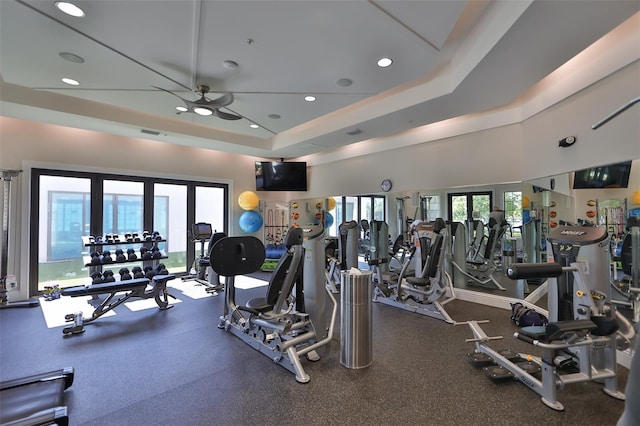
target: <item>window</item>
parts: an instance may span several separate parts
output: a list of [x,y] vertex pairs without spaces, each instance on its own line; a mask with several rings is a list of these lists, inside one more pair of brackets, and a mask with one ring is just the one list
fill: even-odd
[[420,219],[424,221],[433,221],[441,216],[440,195],[420,195]]
[[511,235],[514,237],[521,237],[521,227],[523,223],[522,218],[522,191],[508,191],[504,193],[504,199],[505,219],[510,224],[511,230]]
[[492,209],[492,192],[471,192],[469,193],[454,193],[448,194],[449,200],[449,220],[455,222],[462,222],[474,220],[481,220],[484,224],[488,223],[490,217],[490,213]]
[[[89,270],[83,258],[89,255],[90,247],[84,247],[81,237],[90,235],[121,234],[130,232],[157,231],[166,239],[158,247],[167,253],[168,257],[162,261],[172,273],[185,273],[195,256],[194,244],[187,245],[187,234],[191,224],[198,220],[211,222],[215,230],[228,233],[228,185],[222,184],[174,180],[162,178],[122,176],[57,170],[33,169],[31,181],[31,218],[32,240],[38,242],[31,245],[29,258],[30,294],[36,294],[52,283],[65,287],[87,284],[90,280]],[[111,269],[117,270],[121,265],[114,264]]]

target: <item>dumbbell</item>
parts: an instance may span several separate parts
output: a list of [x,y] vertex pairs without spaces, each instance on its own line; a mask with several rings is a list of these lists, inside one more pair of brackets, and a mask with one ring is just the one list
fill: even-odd
[[112,270],[105,270],[102,275],[103,275],[103,282],[114,282],[116,281]]
[[125,232],[124,237],[127,242],[133,242],[133,237],[131,233],[126,233]]
[[132,279],[132,276],[128,268],[124,267],[119,270],[120,278],[121,281],[130,280]]
[[161,263],[160,263],[156,266],[155,270],[157,275],[168,275],[169,273],[169,272],[166,268],[165,264]]
[[149,266],[148,266],[144,268],[144,277],[151,280],[156,274],[156,272],[153,267]]
[[154,231],[152,234],[152,239],[158,241],[162,240],[162,236],[161,235],[158,231]]
[[132,233],[132,237],[133,241],[138,242],[140,242],[141,241],[138,233]]
[[160,251],[158,247],[155,246],[151,248],[152,258],[158,258],[162,257],[162,253]]
[[137,279],[140,278],[144,278],[144,274],[141,267],[139,266],[134,266],[131,271],[132,275],[133,273],[133,278]]
[[128,259],[127,258],[124,253],[122,249],[116,249],[115,253],[116,255],[116,262],[120,262],[118,263],[124,262]]
[[136,260],[138,257],[135,250],[131,248],[129,249],[127,249],[127,259],[132,260]]
[[95,272],[94,272],[90,275],[92,279],[92,284],[99,284],[104,282],[103,279],[102,273],[101,273],[97,271]]
[[144,247],[143,247],[141,248],[140,249],[140,254],[142,259],[147,260],[152,259],[152,252],[148,249]]
[[100,253],[94,251],[90,253],[91,259],[91,260],[90,264],[94,265],[98,265],[101,264]]
[[113,259],[111,256],[111,255],[110,251],[107,250],[102,253],[102,263],[105,264],[109,263],[113,263]]

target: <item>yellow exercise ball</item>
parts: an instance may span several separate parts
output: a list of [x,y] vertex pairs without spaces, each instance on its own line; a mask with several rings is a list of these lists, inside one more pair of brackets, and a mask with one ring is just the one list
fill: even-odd
[[238,203],[240,207],[244,210],[254,210],[258,208],[259,204],[259,198],[257,194],[251,191],[243,191],[238,198]]
[[328,209],[329,211],[333,210],[336,206],[336,202],[334,198],[328,198]]
[[632,196],[632,202],[636,205],[640,205],[640,190],[637,190]]
[[531,202],[530,200],[527,196],[523,196],[522,199],[522,208],[525,209],[529,208]]

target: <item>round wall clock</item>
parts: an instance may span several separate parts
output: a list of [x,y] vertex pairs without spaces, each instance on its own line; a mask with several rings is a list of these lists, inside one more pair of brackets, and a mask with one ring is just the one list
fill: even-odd
[[391,190],[392,186],[392,182],[388,179],[384,179],[381,183],[381,187],[382,191],[387,192]]

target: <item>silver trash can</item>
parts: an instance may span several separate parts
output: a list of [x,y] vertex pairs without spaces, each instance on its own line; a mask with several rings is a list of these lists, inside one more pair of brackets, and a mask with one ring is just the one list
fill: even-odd
[[359,273],[352,273],[348,271],[341,271],[341,332],[340,336],[341,358],[341,364],[348,368],[359,369],[368,367],[372,361],[372,271],[359,271]]

